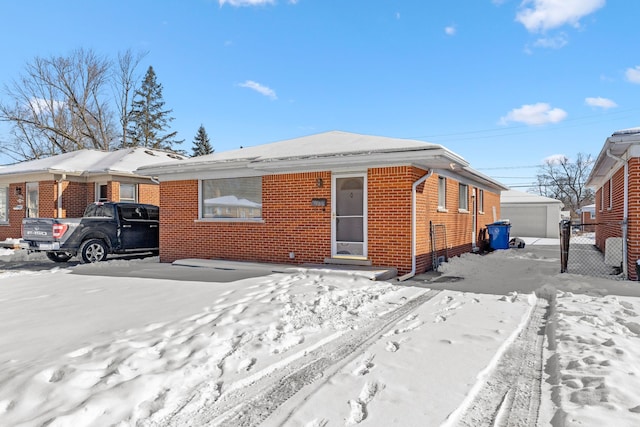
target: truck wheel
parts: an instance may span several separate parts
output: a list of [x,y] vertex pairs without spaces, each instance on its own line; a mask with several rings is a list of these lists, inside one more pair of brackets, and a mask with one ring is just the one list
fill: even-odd
[[62,262],[66,262],[73,257],[73,254],[72,254],[68,252],[46,252],[46,256],[52,261],[60,263]]
[[107,247],[103,241],[99,239],[91,239],[83,242],[80,247],[80,252],[83,263],[91,263],[98,262],[106,260],[107,256]]

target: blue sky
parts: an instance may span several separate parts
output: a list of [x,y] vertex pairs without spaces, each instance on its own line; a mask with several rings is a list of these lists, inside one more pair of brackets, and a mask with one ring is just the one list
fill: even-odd
[[[138,70],[142,75],[151,64],[162,86],[166,107],[173,110],[172,127],[185,142],[182,147],[190,152],[197,129],[203,123],[217,152],[333,130],[415,139],[441,144],[467,159],[473,167],[508,185],[519,186],[532,182],[539,166],[547,157],[560,154],[573,158],[578,152],[597,156],[607,136],[619,129],[640,126],[640,28],[635,20],[640,14],[640,2],[595,0],[360,0],[178,0],[124,0],[3,0],[0,33],[3,44],[0,71],[0,86],[18,77],[26,64],[38,56],[67,55],[76,48],[89,48],[112,59],[121,51],[148,52]],[[6,126],[0,125],[0,140],[10,139]]]

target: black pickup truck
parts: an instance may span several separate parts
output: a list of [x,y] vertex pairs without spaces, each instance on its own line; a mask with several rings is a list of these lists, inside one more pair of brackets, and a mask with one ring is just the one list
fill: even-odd
[[31,252],[45,252],[48,258],[56,262],[65,262],[78,254],[84,263],[96,262],[105,260],[109,254],[122,254],[150,252],[157,255],[159,248],[159,207],[150,204],[105,202],[96,202],[87,206],[82,218],[24,218],[22,222],[22,241],[28,245],[27,250]]

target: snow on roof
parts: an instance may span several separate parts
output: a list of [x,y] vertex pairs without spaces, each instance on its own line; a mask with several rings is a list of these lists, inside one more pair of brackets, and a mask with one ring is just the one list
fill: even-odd
[[533,194],[519,191],[515,190],[510,190],[501,192],[500,197],[501,204],[545,204],[553,203],[560,204],[564,204],[560,201],[555,199]]
[[235,173],[245,173],[249,170],[254,173],[285,172],[294,172],[341,167],[366,167],[402,164],[412,164],[427,170],[454,170],[456,174],[463,176],[474,182],[479,182],[491,188],[501,191],[507,189],[504,185],[472,169],[464,158],[440,145],[415,140],[359,134],[340,131],[332,131],[261,145],[205,155],[167,164],[142,167],[138,170],[141,175],[158,177],[160,181],[174,177],[189,179],[206,173],[208,177],[227,177]]
[[136,147],[107,152],[88,149],[84,149],[40,159],[22,162],[0,168],[0,175],[10,175],[46,172],[50,173],[57,172],[76,174],[115,173],[133,174],[139,167],[174,161],[184,158],[173,153],[141,147]]
[[185,164],[207,161],[224,161],[246,159],[266,161],[280,159],[302,158],[320,156],[334,156],[354,153],[410,151],[415,150],[443,149],[442,146],[421,141],[359,134],[340,131],[332,131],[266,144],[210,154],[185,160]]
[[635,134],[640,133],[640,127],[634,127],[632,128],[624,129],[616,131],[611,135],[613,136],[620,135],[624,135]]

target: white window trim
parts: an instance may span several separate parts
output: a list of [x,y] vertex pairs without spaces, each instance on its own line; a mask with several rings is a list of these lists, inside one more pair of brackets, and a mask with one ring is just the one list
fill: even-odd
[[[439,176],[438,179],[438,212],[447,212],[446,206],[447,200],[447,178],[443,176]],[[440,184],[443,181],[444,185],[442,195],[441,192]],[[441,194],[443,199],[443,204],[440,203],[440,198]]]
[[218,178],[204,178],[198,180],[198,218],[193,221],[196,223],[231,223],[229,222],[238,223],[265,223],[264,216],[264,211],[262,211],[262,218],[207,218],[203,217],[203,182],[206,181],[221,179],[246,178],[260,178],[261,192],[262,195],[262,176],[250,175],[252,176],[238,176]]
[[[458,205],[458,211],[461,212],[465,213],[469,212],[469,184],[459,183]],[[460,189],[464,187],[465,189],[465,199],[464,197],[465,205],[461,207],[461,202],[463,199],[461,198]]]
[[5,214],[6,220],[0,220],[0,224],[9,224],[9,211],[10,213],[9,204],[9,192],[10,186],[8,185],[2,185],[4,186],[0,186],[0,188],[4,188],[5,190],[5,198],[4,202],[5,210]]
[[611,210],[613,206],[613,191],[612,180],[610,177],[609,182],[609,201],[608,210]]
[[[119,183],[119,200],[120,202],[124,202],[137,203],[138,201],[138,185],[134,183]],[[126,198],[128,199],[123,199],[122,196],[122,186],[124,185],[126,186],[133,185],[134,195],[133,200]]]

